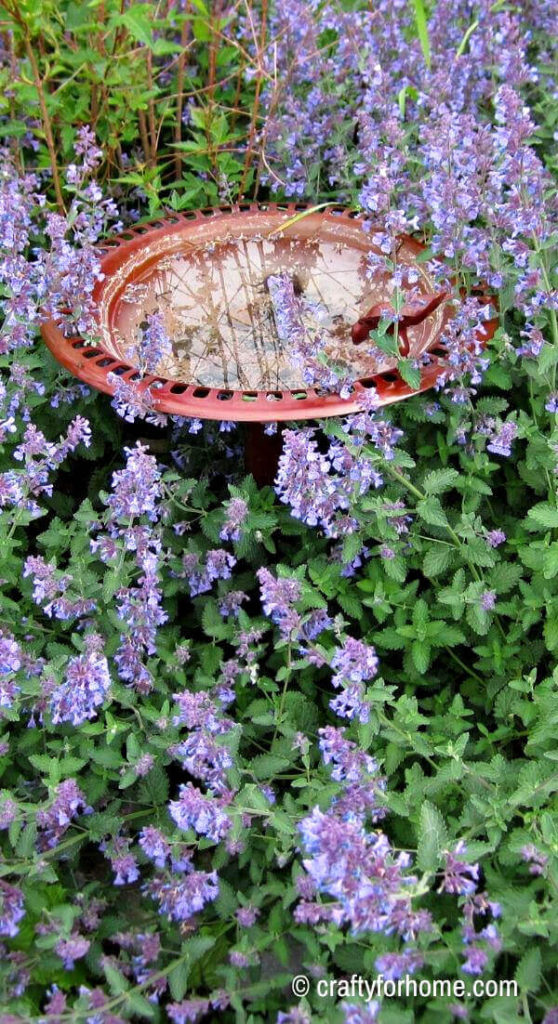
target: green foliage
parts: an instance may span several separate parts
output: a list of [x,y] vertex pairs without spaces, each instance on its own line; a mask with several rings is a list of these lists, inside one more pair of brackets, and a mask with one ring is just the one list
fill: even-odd
[[[416,396],[388,414],[406,436],[389,460],[370,444],[360,453],[384,478],[383,488],[350,498],[357,528],[340,542],[294,519],[270,488],[259,489],[240,469],[241,442],[210,428],[199,435],[119,421],[104,395],[80,396],[77,406],[49,404],[68,384],[43,349],[21,356],[28,373],[46,389],[25,395],[34,421],[54,443],[77,409],[92,422],[93,442],[60,467],[35,519],[21,502],[0,518],[0,636],[14,635],[25,657],[15,673],[2,671],[0,710],[0,810],[9,797],[17,807],[1,832],[0,880],[22,887],[26,907],[16,935],[2,935],[0,1021],[46,1022],[45,993],[55,984],[68,998],[68,1009],[53,1018],[65,1024],[94,1020],[86,989],[103,989],[114,1021],[167,1021],[169,1003],[227,992],[231,1007],[207,1011],[227,1023],[264,1024],[297,1003],[289,988],[293,975],[375,978],[377,957],[400,950],[398,937],[371,930],[357,935],[335,924],[303,925],[294,916],[306,856],[298,826],[317,807],[326,813],[345,791],[319,752],[320,729],[341,723],[332,710],[332,658],[347,637],[358,638],[377,651],[381,672],[364,683],[367,716],[343,721],[347,737],[376,761],[385,784],[377,798],[382,814],[369,826],[411,857],[413,905],[432,914],[432,930],[420,935],[421,978],[463,980],[462,898],[441,891],[448,854],[464,841],[467,863],[479,862],[479,889],[500,905],[501,951],[492,950],[489,971],[496,981],[516,979],[517,996],[466,997],[470,1020],[540,1024],[556,996],[558,856],[558,668],[558,506],[556,486],[557,419],[544,408],[558,366],[557,342],[545,343],[538,360],[519,362],[514,347],[522,330],[507,283],[500,296],[503,326],[489,349],[491,364],[472,404],[459,407],[442,394]],[[73,159],[77,125],[91,124],[103,149],[101,180],[127,213],[187,209],[251,194],[258,178],[251,148],[260,120],[258,97],[265,83],[258,54],[242,47],[219,5],[193,0],[185,5],[10,1],[3,3],[5,43],[21,74],[1,72],[0,109],[6,141],[19,164],[28,160],[29,111],[38,118],[36,163],[54,178]],[[193,732],[178,719],[176,694],[207,692],[213,701],[232,673],[235,692],[228,730],[208,736],[227,764],[223,808],[232,825],[224,842],[175,826],[168,805],[194,777],[179,750]],[[159,582],[164,619],[142,662],[150,683],[120,677],[116,656],[130,622],[118,613],[121,592],[140,583],[132,530],[139,525],[160,544]],[[106,503],[126,447],[140,439],[156,454],[162,474],[164,516],[156,523],[139,516],[115,540],[115,555],[104,562],[93,542],[113,524]],[[157,827],[200,870],[219,874],[219,896],[189,919],[178,921],[161,912],[147,887],[163,871],[144,854],[137,840],[147,827]],[[110,693],[81,725],[53,721],[49,701],[94,629],[112,675]],[[305,629],[318,609],[328,613],[330,625],[314,640],[286,637],[263,608],[257,573],[263,566],[297,587],[296,613]],[[56,617],[35,596],[26,558],[39,555],[51,563],[68,599],[94,602],[88,617]],[[383,1001],[380,1024],[450,1024],[452,999],[402,998]],[[195,595],[184,560],[223,547],[236,560],[232,573]],[[75,780],[86,802],[50,846],[41,820],[66,780]],[[487,452],[485,438],[472,430],[474,417],[513,414],[519,431],[509,460]],[[153,972],[161,983],[159,1002],[148,997],[153,979],[136,971],[126,934],[162,938]],[[110,860],[117,841],[125,840],[138,863],[139,879],[115,886]],[[88,952],[67,970],[54,946],[79,926],[91,941]],[[431,61],[427,4],[413,0],[407,10],[427,65]],[[221,540],[226,502],[244,500],[248,511],[237,540]],[[340,1010],[312,991],[301,1007],[315,1021],[340,1022]],[[341,421],[320,424],[320,442],[355,443]],[[1,448],[1,472],[13,472],[15,439],[8,432]],[[418,91],[406,83],[394,100],[404,119]],[[232,589],[245,594],[238,615],[223,613],[223,602]],[[102,900],[98,923],[85,933],[84,908]],[[456,50],[462,55],[481,28],[472,20]],[[250,926],[240,926],[236,913],[248,906],[260,911]],[[541,143],[547,145],[556,127],[544,110]],[[401,375],[416,387],[418,369],[401,360]],[[376,342],[393,354],[394,337],[378,329]],[[29,971],[30,983],[18,988],[17,965]],[[532,873],[525,850],[533,847],[539,858]]]
[[[21,61],[21,76],[12,77],[9,62],[0,67],[0,83],[5,97],[0,100],[0,115],[5,115],[2,130],[18,162],[29,109],[41,112],[39,164],[51,167],[55,180],[61,177],[61,169],[73,161],[77,126],[90,124],[104,150],[103,181],[129,197],[129,208],[147,203],[147,215],[152,217],[164,207],[179,210],[227,201],[250,188],[254,174],[249,156],[237,155],[253,114],[259,71],[257,54],[252,59],[227,26],[230,22],[202,3],[189,3],[183,7],[136,3],[126,6],[118,0],[90,4],[28,0],[24,4],[6,0],[2,4],[13,66]],[[34,53],[35,65],[30,64],[29,52]]]

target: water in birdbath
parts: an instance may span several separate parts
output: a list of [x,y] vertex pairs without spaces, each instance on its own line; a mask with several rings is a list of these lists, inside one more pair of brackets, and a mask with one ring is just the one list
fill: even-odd
[[297,296],[304,299],[296,305],[306,331],[318,333],[328,357],[355,365],[355,355],[366,372],[367,355],[354,352],[349,332],[371,289],[366,277],[366,259],[363,252],[327,242],[253,236],[248,238],[233,238],[191,248],[183,253],[164,256],[124,289],[115,309],[113,335],[121,354],[129,358],[147,313],[159,312],[172,345],[172,354],[163,359],[156,372],[171,379],[196,383],[203,386],[239,389],[286,389],[304,386],[301,371],[290,359],[288,335],[281,329],[268,280],[288,277]]
[[[350,370],[353,379],[392,369],[396,361],[369,345],[353,346],[350,327],[375,302],[390,299],[393,289],[389,269],[376,271],[370,280],[366,250],[319,237],[302,238],[285,235],[238,234],[199,243],[189,241],[179,252],[162,253],[142,266],[130,284],[125,279],[112,307],[108,347],[114,354],[133,362],[147,314],[158,313],[173,347],[157,366],[156,373],[169,379],[209,387],[249,390],[294,389],[306,386],[299,352],[294,352],[293,323],[285,325],[280,298],[282,284],[295,300],[296,310],[290,309],[305,337],[336,366]],[[431,289],[426,274],[421,274],[424,291]]]

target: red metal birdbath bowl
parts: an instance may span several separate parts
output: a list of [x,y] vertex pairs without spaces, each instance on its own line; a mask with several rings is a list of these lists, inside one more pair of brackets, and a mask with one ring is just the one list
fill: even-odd
[[[97,389],[113,395],[118,376],[149,392],[156,412],[179,416],[260,424],[344,415],[358,411],[361,393],[375,387],[377,406],[390,404],[432,387],[447,367],[441,332],[454,313],[450,302],[441,302],[421,319],[411,315],[404,333],[406,354],[415,359],[428,352],[430,361],[421,368],[419,388],[411,388],[398,374],[396,357],[375,352],[373,359],[363,339],[393,297],[390,271],[367,276],[368,255],[375,247],[361,215],[335,206],[294,219],[308,207],[304,204],[241,204],[173,215],[162,220],[136,226],[100,244],[102,277],[93,294],[99,325],[99,339],[96,345],[66,333],[61,319],[42,323],[42,336],[57,360],[78,378]],[[307,386],[290,359],[277,331],[266,282],[270,275],[288,274],[308,300],[321,308],[324,333],[328,336],[327,354],[338,365],[349,365],[355,381],[348,399]],[[134,352],[147,314],[156,312],[161,316],[173,350],[153,373],[141,373]],[[417,289],[427,311],[437,290],[420,256],[425,247],[409,236],[401,236],[398,260],[417,269]],[[495,320],[482,327],[478,339],[484,343],[495,332]]]

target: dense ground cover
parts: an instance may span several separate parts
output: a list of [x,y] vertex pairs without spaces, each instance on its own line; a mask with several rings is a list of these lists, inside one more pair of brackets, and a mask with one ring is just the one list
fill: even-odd
[[[558,1021],[556,759],[558,612],[558,339],[553,271],[555,88],[552,65],[552,3],[422,2],[238,4],[94,3],[1,0],[1,246],[0,701],[0,1019],[4,1024],[137,1021],[342,1022]],[[40,316],[63,304],[80,332],[94,331],[90,295],[98,269],[92,243],[121,224],[241,196],[342,202],[362,209],[394,275],[394,319],[413,283],[396,263],[397,236],[407,230],[427,243],[430,269],[447,288],[449,274],[462,305],[446,334],[451,368],[441,389],[383,412],[370,405],[353,418],[287,430],[275,488],[260,488],[240,471],[242,436],[234,428],[160,418],[130,390],[111,400],[89,392],[60,371],[37,337]],[[330,999],[316,994],[317,981],[354,975],[438,979],[515,979],[517,992],[492,998],[427,994],[365,1001],[340,989]],[[486,352],[474,345],[483,312],[474,291],[481,280],[497,295],[500,326]],[[341,383],[317,352],[310,371],[326,387]],[[147,362],[165,341],[155,320],[143,337]],[[393,343],[386,321],[373,337],[379,348]],[[291,978],[308,976],[309,994],[292,993]],[[418,366],[400,359],[400,371],[412,384]]]

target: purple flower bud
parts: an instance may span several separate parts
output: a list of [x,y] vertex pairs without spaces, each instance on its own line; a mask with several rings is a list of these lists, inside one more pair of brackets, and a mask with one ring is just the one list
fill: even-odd
[[492,590],[486,590],[481,593],[480,598],[480,607],[485,611],[489,611],[493,609],[495,605],[496,601],[496,592]]
[[38,810],[36,819],[38,826],[44,833],[41,837],[41,849],[54,848],[69,827],[73,819],[81,813],[91,811],[87,806],[85,797],[74,779],[66,779],[56,787],[54,799],[49,808]]
[[65,969],[69,971],[73,970],[75,964],[75,960],[80,959],[85,956],[89,949],[91,944],[89,940],[79,934],[73,933],[68,939],[62,938],[55,944],[55,951],[62,959]]
[[236,912],[236,918],[239,924],[243,927],[250,927],[254,924],[260,913],[259,909],[250,905],[248,905],[238,909]]
[[15,937],[18,933],[19,929],[18,924],[25,914],[23,894],[19,888],[10,885],[2,880],[0,880],[0,936]]

